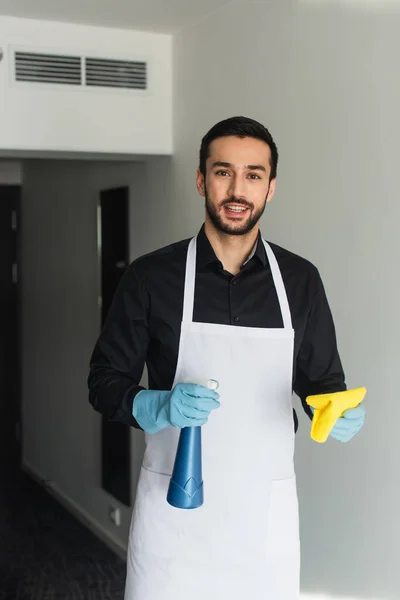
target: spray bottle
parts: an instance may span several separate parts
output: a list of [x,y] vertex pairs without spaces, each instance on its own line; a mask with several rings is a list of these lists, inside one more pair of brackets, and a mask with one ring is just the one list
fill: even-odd
[[[200,507],[204,502],[204,490],[202,474],[202,434],[200,426],[182,428],[180,435],[174,465],[167,496],[167,502],[174,507],[182,509],[194,509]],[[218,389],[218,382],[214,380],[194,380],[188,377],[183,383],[195,383],[213,390]]]

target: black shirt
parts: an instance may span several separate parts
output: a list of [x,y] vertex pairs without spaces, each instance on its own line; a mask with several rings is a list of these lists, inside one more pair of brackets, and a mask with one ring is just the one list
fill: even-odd
[[[132,415],[132,406],[135,395],[144,388],[139,386],[145,363],[148,371],[149,389],[168,390],[172,387],[176,369],[182,316],[186,258],[190,238],[141,257],[132,262],[121,280],[105,323],[92,355],[88,380],[90,401],[95,409],[112,420],[139,427]],[[343,371],[338,353],[334,324],[322,282],[317,269],[308,261],[274,244],[270,244],[278,263],[287,293],[295,335],[293,366],[293,390],[300,397],[305,411],[310,415],[305,399],[308,395],[341,391],[346,389]],[[198,234],[194,310],[193,321],[250,327],[281,328],[283,324],[279,303],[264,245],[259,235],[254,255],[243,266],[236,277],[225,271],[208,240],[203,226]],[[294,412],[296,429],[297,420]]]

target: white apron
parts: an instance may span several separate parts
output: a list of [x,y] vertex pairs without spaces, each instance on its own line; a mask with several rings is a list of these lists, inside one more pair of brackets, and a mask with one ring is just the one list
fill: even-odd
[[267,329],[193,322],[196,257],[196,237],[190,241],[187,258],[182,327],[174,385],[187,379],[214,379],[218,381],[221,406],[210,414],[208,423],[202,427],[204,502],[202,507],[192,510],[182,510],[170,506],[166,501],[180,430],[172,427],[153,435],[146,435],[146,445],[132,518],[127,564],[125,600],[297,600],[299,596],[299,578],[300,556],[297,494],[294,470],[294,427],[292,405],[293,331],[289,306],[279,267],[270,246],[264,241],[284,322],[284,328]]

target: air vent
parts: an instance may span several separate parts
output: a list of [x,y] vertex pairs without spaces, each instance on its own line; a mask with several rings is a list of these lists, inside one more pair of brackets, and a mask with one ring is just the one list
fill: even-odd
[[34,82],[56,84],[77,85],[81,85],[81,58],[72,56],[16,52],[15,55],[15,75],[16,81],[27,82]]
[[85,60],[86,86],[122,88],[143,90],[147,88],[147,64],[144,62],[140,62],[87,58]]

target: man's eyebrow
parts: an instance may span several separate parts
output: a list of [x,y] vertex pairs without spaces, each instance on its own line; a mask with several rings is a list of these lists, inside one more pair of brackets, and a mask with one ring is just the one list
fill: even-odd
[[219,167],[230,168],[233,166],[230,163],[226,162],[217,161],[213,163],[212,168]]
[[257,165],[247,165],[246,169],[247,168],[249,170],[262,170],[260,171],[266,172],[266,168],[262,165],[261,164]]
[[[232,168],[232,164],[227,162],[217,161],[213,163],[212,168],[218,167],[227,168]],[[267,172],[266,168],[263,165],[259,164],[257,165],[246,165],[245,168],[249,170],[259,170],[265,172]]]

